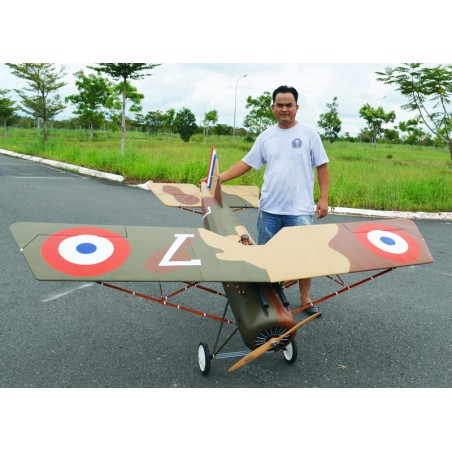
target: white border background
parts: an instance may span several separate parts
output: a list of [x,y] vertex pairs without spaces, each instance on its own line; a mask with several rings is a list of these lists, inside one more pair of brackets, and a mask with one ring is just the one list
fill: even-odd
[[[147,451],[151,450],[242,451],[301,449],[312,451],[379,451],[383,450],[436,451],[450,450],[449,424],[445,413],[451,410],[451,393],[449,389],[354,389],[138,389],[134,390],[50,389],[1,389],[0,423],[2,430],[0,445],[6,451]],[[233,0],[212,2],[205,0],[153,2],[148,1],[86,0],[63,4],[59,1],[35,1],[18,1],[2,5],[0,34],[3,62],[47,62],[65,61],[89,63],[110,61],[207,62],[288,63],[292,62],[321,63],[416,61],[427,63],[450,60],[450,34],[450,15],[441,0],[427,2],[382,0],[371,3],[355,0],[318,1],[308,5],[301,1]]]

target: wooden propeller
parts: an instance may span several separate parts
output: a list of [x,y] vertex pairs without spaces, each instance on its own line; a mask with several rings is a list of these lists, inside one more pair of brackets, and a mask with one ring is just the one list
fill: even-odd
[[229,368],[229,371],[234,371],[242,367],[260,356],[265,353],[269,350],[273,348],[278,347],[282,339],[296,331],[300,327],[305,325],[322,313],[319,312],[312,315],[306,319],[296,325],[282,335],[276,338],[272,338],[256,349],[252,351],[248,354],[239,360],[239,361]]

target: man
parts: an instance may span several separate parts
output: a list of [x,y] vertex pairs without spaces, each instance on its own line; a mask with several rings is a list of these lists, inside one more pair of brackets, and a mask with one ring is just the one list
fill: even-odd
[[[241,160],[219,175],[220,179],[225,182],[243,175],[252,168],[257,170],[266,165],[259,206],[258,223],[258,244],[264,244],[274,236],[283,227],[312,224],[314,215],[318,218],[324,218],[328,213],[328,194],[329,186],[328,159],[319,135],[316,131],[298,122],[296,116],[299,108],[297,91],[294,87],[280,86],[272,94],[273,101],[272,108],[277,123],[267,129],[258,136],[250,152]],[[311,279],[304,279],[299,282],[302,306],[311,306],[303,311],[310,315],[319,312],[318,307],[313,305],[310,296]],[[314,187],[314,167],[316,167],[320,191],[320,197],[314,209],[313,191]]]

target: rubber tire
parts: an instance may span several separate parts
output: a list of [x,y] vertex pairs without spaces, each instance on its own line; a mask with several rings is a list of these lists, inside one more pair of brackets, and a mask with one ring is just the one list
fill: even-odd
[[287,346],[282,352],[285,360],[289,365],[293,364],[297,359],[298,353],[298,347],[295,341],[291,341]]
[[209,374],[210,370],[211,355],[208,346],[205,342],[201,342],[199,345],[198,350],[198,362],[200,369],[201,373],[206,376]]

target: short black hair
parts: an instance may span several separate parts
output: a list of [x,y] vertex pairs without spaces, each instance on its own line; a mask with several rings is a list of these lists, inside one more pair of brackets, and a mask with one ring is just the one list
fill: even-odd
[[276,99],[277,94],[282,93],[292,93],[295,99],[296,103],[298,103],[298,93],[296,89],[295,88],[284,85],[283,85],[281,86],[280,86],[273,91],[272,100],[273,98],[273,104],[275,101],[275,97]]

